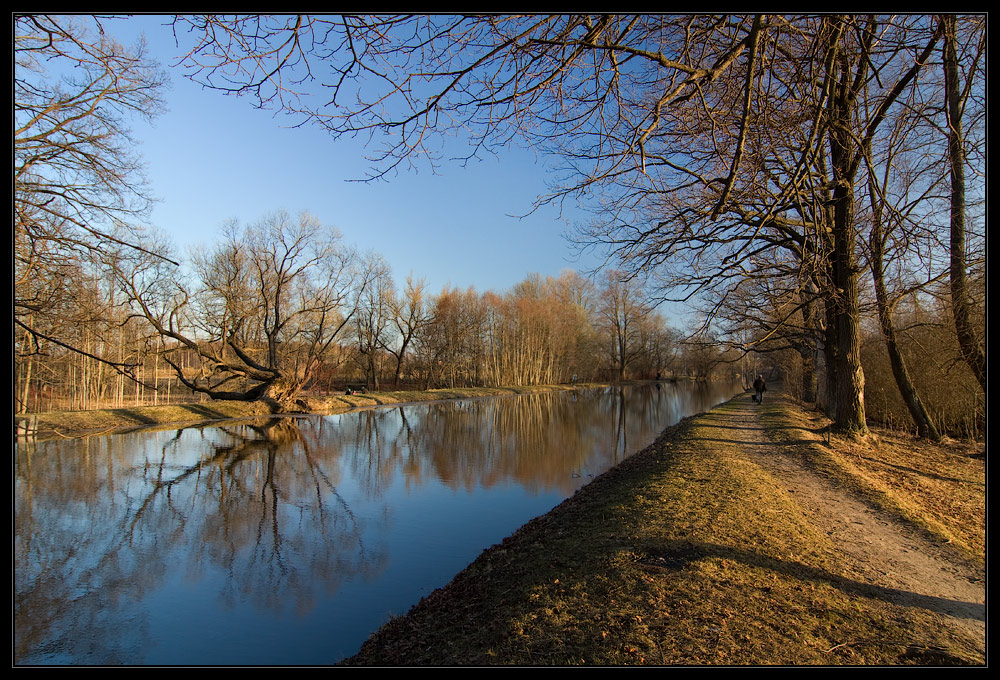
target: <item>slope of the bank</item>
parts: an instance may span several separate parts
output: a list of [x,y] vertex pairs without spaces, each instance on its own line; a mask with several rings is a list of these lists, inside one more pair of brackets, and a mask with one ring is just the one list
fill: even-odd
[[[801,462],[827,480],[916,531],[934,534],[914,518],[904,519],[898,512],[935,514],[925,503],[893,504],[907,485],[884,483],[829,460],[843,457],[806,424],[809,417],[788,399],[772,400],[751,414],[746,394],[704,415],[690,418],[665,432],[656,443],[595,480],[559,506],[486,551],[447,586],[432,593],[405,615],[387,622],[346,665],[598,665],[983,664],[984,641],[942,613],[941,598],[922,597],[864,581],[792,488],[761,463],[761,455],[785,456]],[[956,453],[957,472],[933,475],[973,493],[968,516],[957,523],[983,523],[981,461]],[[985,608],[971,603],[973,613]]]

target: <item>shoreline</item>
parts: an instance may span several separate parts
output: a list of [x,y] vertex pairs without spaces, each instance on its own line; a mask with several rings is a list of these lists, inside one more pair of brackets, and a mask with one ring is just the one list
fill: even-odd
[[[529,521],[467,564],[450,582],[377,630],[343,665],[401,666],[836,665],[983,665],[985,661],[985,452],[980,444],[952,441],[932,443],[884,430],[859,440],[828,433],[825,416],[775,389],[762,404],[751,403],[748,391],[662,431],[653,443],[592,480],[552,510]],[[606,383],[523,388],[440,390],[415,394],[385,393],[334,399],[340,412],[413,403],[608,387]],[[306,417],[311,414],[234,414],[219,404],[188,405],[185,416],[237,418]],[[185,427],[175,422],[152,424],[148,411],[141,424],[113,430]]]
[[[745,393],[717,407],[665,429],[656,442],[593,480],[568,499],[483,552],[445,586],[429,594],[404,615],[391,619],[340,665],[402,666],[833,665],[981,665],[985,663],[984,535],[959,533],[970,525],[985,525],[985,466],[970,450],[885,438],[874,448],[835,436],[826,444],[821,419],[782,394],[753,406]],[[941,461],[956,465],[942,481],[947,491],[969,493],[968,514],[947,527],[949,510],[936,506],[937,489],[925,497],[913,492],[913,482],[930,474]],[[915,446],[922,446],[920,459],[903,466]]]
[[[70,439],[176,426],[188,426],[242,418],[340,414],[364,408],[468,398],[491,397],[608,387],[617,384],[636,384],[656,381],[635,380],[622,383],[585,383],[527,386],[450,388],[375,392],[349,395],[343,394],[301,397],[297,402],[301,408],[292,412],[275,413],[263,402],[219,401],[161,406],[146,406],[74,411],[56,411],[33,414],[14,414],[15,442],[42,441],[57,439]],[[684,381],[696,379],[677,378]]]

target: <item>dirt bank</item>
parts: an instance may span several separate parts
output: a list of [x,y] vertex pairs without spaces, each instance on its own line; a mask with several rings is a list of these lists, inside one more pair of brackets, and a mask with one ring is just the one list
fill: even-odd
[[985,664],[985,463],[976,447],[953,442],[933,446],[886,432],[862,442],[829,438],[822,418],[771,392],[763,405],[752,404],[747,394],[668,430],[657,442],[581,489],[576,495],[485,552],[449,584],[379,630],[347,664],[370,665],[711,665],[976,665]]

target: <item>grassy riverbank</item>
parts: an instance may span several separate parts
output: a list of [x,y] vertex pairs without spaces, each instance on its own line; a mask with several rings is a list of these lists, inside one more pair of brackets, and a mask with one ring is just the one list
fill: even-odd
[[753,415],[754,428],[731,424],[748,413],[745,394],[705,415],[690,418],[665,432],[656,443],[580,489],[576,495],[486,551],[447,586],[428,595],[406,615],[390,620],[347,665],[587,665],[983,664],[984,641],[932,607],[939,600],[870,584],[845,561],[841,549],[791,489],[762,465],[760,455],[789,455],[823,479],[890,513],[890,521],[915,527],[952,558],[980,574],[983,562],[985,514],[985,465],[973,447],[958,444],[928,445],[895,435],[862,443],[825,437],[822,420],[785,398],[769,398]]
[[[262,402],[224,401],[209,401],[204,403],[74,411],[56,411],[25,416],[15,415],[15,425],[29,422],[37,440],[89,436],[149,427],[183,425],[226,419],[271,415],[270,407]],[[381,392],[349,395],[340,394],[321,397],[304,397],[298,400],[295,413],[326,414],[340,413],[360,407],[474,397],[499,396],[596,387],[600,384],[582,384],[484,388],[464,388]]]

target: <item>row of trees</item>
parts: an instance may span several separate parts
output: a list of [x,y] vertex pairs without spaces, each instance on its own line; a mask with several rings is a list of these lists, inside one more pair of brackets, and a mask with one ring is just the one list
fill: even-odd
[[163,71],[146,57],[143,44],[125,47],[84,19],[16,15],[14,19],[13,146],[13,315],[16,377],[14,391],[19,410],[32,400],[40,404],[56,372],[73,376],[68,402],[81,405],[114,395],[123,396],[139,341],[121,299],[101,294],[110,288],[92,262],[127,243],[139,250],[140,222],[151,206],[138,159],[133,152],[127,122],[130,116],[153,117],[162,107]]
[[[422,287],[409,280],[401,303],[396,302],[390,286],[384,303],[389,321],[381,329],[388,332],[389,342],[380,341],[381,348],[393,359],[397,381],[406,338],[412,340],[411,359],[420,368],[420,381],[425,385],[517,385],[550,384],[580,380],[652,377],[661,372],[689,369],[688,357],[677,334],[629,282],[620,280],[616,272],[609,273],[601,287],[569,270],[556,278],[531,275],[506,293],[445,289],[423,309],[417,301],[423,299]],[[380,335],[365,314],[364,345]],[[372,384],[378,385],[378,367],[370,366],[367,373]],[[634,298],[622,305],[619,290],[629,288]]]
[[[916,429],[933,438],[941,433],[913,379],[906,348],[912,337],[894,316],[900,301],[941,296],[959,356],[985,395],[985,17],[945,15],[817,15],[273,16],[182,16],[175,21],[175,35],[188,45],[180,63],[190,77],[207,87],[250,98],[255,106],[283,110],[300,124],[315,123],[334,136],[370,134],[373,179],[424,159],[434,164],[452,132],[468,140],[470,157],[522,142],[551,153],[556,179],[538,204],[580,200],[595,218],[576,232],[581,246],[603,247],[624,281],[646,280],[662,299],[698,300],[706,309],[703,337],[717,339],[736,352],[797,352],[804,395],[822,402],[842,432],[866,432],[865,318],[876,318],[894,381]],[[323,315],[329,299],[293,319],[266,305],[256,336],[227,309],[217,308],[207,346],[184,330],[184,314],[205,303],[156,289],[167,260],[155,260],[127,293],[135,300],[151,299],[143,314],[161,334],[197,353],[203,372],[188,386],[220,394],[238,381],[253,382],[258,396],[288,397],[295,382],[273,364],[285,332],[296,337],[296,372],[306,373],[343,319]],[[510,346],[543,347],[547,326],[522,302],[523,326],[485,325],[502,350],[466,347],[463,354],[478,357],[453,375],[540,375],[559,370],[561,354],[543,352],[516,366],[507,356]],[[373,289],[365,288],[368,332],[357,327],[359,352],[368,337],[368,375],[378,374],[378,329],[385,324],[376,267],[369,267]],[[57,231],[51,220],[35,217],[42,201],[24,201],[25,229],[36,240]],[[99,233],[99,244],[132,242],[109,231]],[[462,304],[455,318],[476,324],[479,317]],[[17,171],[16,190],[38,195],[22,178],[31,173]],[[631,361],[621,344],[614,355],[621,370]],[[277,282],[267,300],[293,291]],[[44,331],[26,328],[23,313],[17,321],[36,340]],[[45,30],[47,20],[30,20],[27,28]],[[131,257],[143,260],[152,249],[132,249]],[[616,331],[623,337],[637,329],[622,322]],[[275,282],[288,271],[268,264]],[[24,45],[45,49],[45,38]]]
[[278,211],[250,225],[226,224],[216,245],[193,252],[187,278],[172,263],[165,246],[106,248],[92,260],[80,292],[87,291],[104,312],[66,336],[89,348],[88,336],[103,344],[100,354],[119,358],[118,365],[135,367],[130,381],[122,371],[25,334],[19,345],[19,408],[24,411],[46,394],[50,403],[82,405],[166,402],[165,389],[173,389],[176,399],[199,393],[214,399],[267,399],[286,406],[305,390],[328,392],[358,381],[377,391],[387,383],[420,387],[526,385],[596,379],[648,377],[678,369],[706,376],[715,357],[685,356],[677,335],[634,283],[610,271],[600,286],[570,270],[554,278],[531,275],[508,292],[444,289],[439,295],[428,294],[425,284],[411,275],[399,292],[387,264],[376,254],[362,254],[344,244],[341,235],[306,212],[294,217]]

